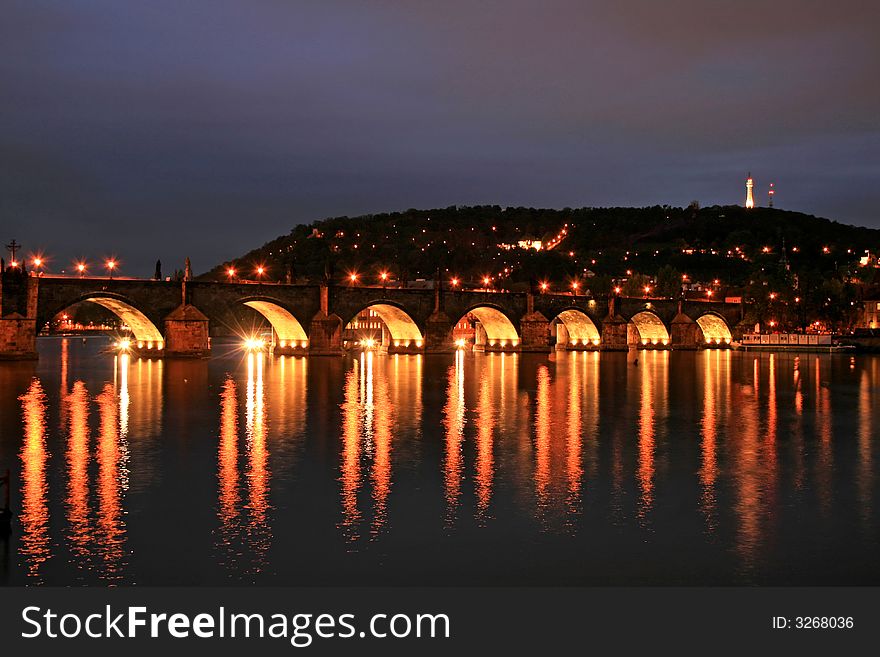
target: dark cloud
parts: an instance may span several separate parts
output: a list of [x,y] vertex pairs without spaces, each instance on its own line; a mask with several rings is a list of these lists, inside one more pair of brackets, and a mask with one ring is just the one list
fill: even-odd
[[135,273],[149,273],[156,256],[171,264],[191,255],[198,270],[288,230],[295,223],[337,214],[481,202],[556,206],[740,201],[743,174],[750,168],[759,185],[775,180],[779,206],[878,227],[880,155],[880,42],[874,36],[880,13],[875,2],[668,0],[589,2],[370,2],[208,1],[204,2],[6,1],[0,35],[0,221],[5,235],[55,254],[57,267],[77,256],[116,252]]

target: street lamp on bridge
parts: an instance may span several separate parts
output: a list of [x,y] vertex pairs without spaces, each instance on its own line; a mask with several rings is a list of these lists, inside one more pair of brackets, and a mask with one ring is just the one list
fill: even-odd
[[113,273],[114,269],[116,268],[118,263],[113,259],[109,259],[105,264],[108,271],[108,276],[112,281]]

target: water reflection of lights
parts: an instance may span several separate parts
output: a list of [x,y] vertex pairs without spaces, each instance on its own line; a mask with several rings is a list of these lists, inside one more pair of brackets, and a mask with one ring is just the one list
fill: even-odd
[[717,439],[719,419],[718,415],[720,409],[717,391],[718,387],[718,363],[720,351],[706,351],[702,352],[702,360],[707,361],[716,361],[705,366],[702,371],[704,379],[702,420],[701,421],[701,466],[699,475],[702,488],[701,507],[706,520],[708,532],[714,531],[716,523],[715,513],[716,501],[715,487],[718,474],[717,451]]
[[654,501],[655,447],[655,432],[654,379],[651,367],[647,358],[643,358],[644,364],[639,368],[641,377],[639,412],[638,421],[638,465],[637,476],[641,493],[639,503],[639,516],[643,521],[651,510]]
[[342,406],[342,430],[343,438],[341,472],[341,492],[343,517],[342,524],[343,531],[350,542],[356,542],[359,537],[358,525],[361,518],[358,502],[361,476],[360,398],[361,388],[361,360],[355,360],[352,368],[346,375],[344,389],[344,402]]
[[492,385],[498,380],[490,376],[489,369],[484,361],[480,380],[476,416],[476,447],[477,451],[476,462],[476,483],[477,506],[476,513],[478,521],[483,522],[487,520],[494,479],[494,448],[495,414],[496,410],[492,394]]
[[342,426],[343,446],[341,458],[341,474],[342,530],[349,542],[357,542],[361,535],[360,525],[364,517],[358,503],[358,494],[363,483],[362,462],[365,457],[370,460],[369,478],[371,486],[372,512],[369,533],[372,540],[376,540],[388,522],[388,500],[392,483],[392,464],[393,430],[395,419],[395,406],[391,399],[387,371],[389,360],[365,351],[355,360],[352,368],[346,376],[344,399],[342,407]]
[[265,567],[265,562],[270,543],[271,533],[268,525],[270,472],[268,466],[268,449],[267,445],[268,429],[266,422],[265,400],[263,372],[264,368],[264,356],[259,353],[250,353],[247,358],[246,431],[247,464],[246,475],[248,486],[248,501],[249,521],[247,527],[250,543],[253,549],[255,561],[253,568],[254,572],[261,572]]
[[220,523],[219,544],[223,552],[221,556],[223,565],[229,568],[235,568],[239,537],[237,533],[239,515],[240,495],[239,491],[238,410],[237,388],[233,379],[227,375],[220,397],[220,431],[218,451],[218,518]]
[[450,526],[455,523],[459,498],[461,491],[461,483],[463,468],[462,444],[464,439],[465,417],[466,408],[464,390],[464,351],[458,350],[455,355],[455,364],[448,369],[446,395],[447,400],[444,410],[445,444],[444,473],[444,481],[446,505],[446,523]]
[[551,479],[551,422],[550,377],[547,365],[540,365],[537,371],[537,385],[535,411],[535,473],[534,477],[537,508],[539,519],[546,513],[549,502]]
[[88,559],[91,555],[90,542],[93,535],[90,525],[89,510],[89,453],[90,449],[89,420],[89,395],[84,383],[80,381],[76,381],[68,398],[69,425],[66,455],[68,480],[68,489],[66,501],[67,529],[72,551],[77,560],[77,565],[82,568],[89,568]]
[[45,470],[49,455],[47,451],[45,438],[46,426],[46,396],[39,380],[34,378],[26,393],[19,398],[22,408],[24,435],[20,456],[22,465],[21,480],[22,509],[20,519],[22,530],[19,552],[25,565],[27,577],[32,581],[38,583],[42,581],[42,567],[51,556],[49,537],[48,483]]

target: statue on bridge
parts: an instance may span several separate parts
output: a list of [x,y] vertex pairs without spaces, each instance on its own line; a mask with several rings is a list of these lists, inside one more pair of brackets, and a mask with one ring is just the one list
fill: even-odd
[[187,281],[191,281],[193,277],[192,276],[191,262],[189,257],[186,257],[185,261],[185,265],[184,280]]

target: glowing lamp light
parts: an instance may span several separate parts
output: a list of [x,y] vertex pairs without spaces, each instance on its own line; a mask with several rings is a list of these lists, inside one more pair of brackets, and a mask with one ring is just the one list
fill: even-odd
[[496,342],[495,340],[490,340],[490,346],[495,346]]
[[258,266],[256,269],[256,271],[257,275],[261,276],[264,274],[265,268],[262,266]]
[[306,340],[302,340],[304,341],[301,341],[300,345],[302,348],[306,348],[308,345],[308,341]]
[[647,339],[643,339],[642,342],[643,345],[647,345],[648,344],[648,340]]
[[37,257],[33,259],[33,266],[38,267],[42,266],[43,262],[41,258]]
[[488,286],[490,282],[490,278],[488,277],[484,277],[483,280],[484,285],[487,286]]
[[383,272],[380,273],[380,277],[383,282],[388,280],[389,275],[388,272],[383,271]]
[[459,278],[455,277],[451,279],[451,285],[454,287],[458,286],[459,282]]
[[358,276],[356,273],[351,273],[349,277],[350,282],[353,283],[357,282]]
[[548,283],[544,282],[542,282],[540,286],[540,287],[542,291],[546,291],[549,287]]
[[731,343],[731,339],[729,338],[725,338],[724,340],[726,344],[730,344]]
[[395,341],[394,344],[395,347],[400,347],[400,341],[398,340],[399,341]]
[[363,341],[364,348],[371,349],[375,346],[375,340],[372,338],[368,338]]
[[416,344],[416,347],[420,348],[423,346],[423,342],[421,340],[417,340],[415,344]]
[[456,346],[459,348],[464,348],[466,343],[465,339],[461,338],[460,338],[455,341]]
[[117,342],[117,345],[120,352],[124,352],[129,350],[131,346],[131,341],[128,339],[122,339]]
[[235,269],[231,267],[227,269],[227,275],[230,279],[234,278],[236,274],[236,270]]
[[614,292],[617,294],[620,294],[621,290],[621,289],[619,286],[614,288]]
[[283,340],[279,342],[279,346],[282,348],[286,348],[287,346],[287,341],[285,340]]
[[666,346],[667,344],[668,346],[668,340],[666,339],[662,339],[664,340],[661,340],[662,345]]
[[162,341],[157,341],[156,345],[156,349],[159,350],[163,350],[164,348],[164,342]]
[[594,338],[592,341],[592,343],[594,346],[598,346],[600,341],[598,338]]
[[512,340],[511,342],[511,346],[514,347],[516,347],[518,345],[518,341],[516,340]]
[[18,267],[18,262],[14,260],[10,261],[10,267]]
[[244,347],[247,351],[252,352],[260,351],[264,348],[264,343],[262,339],[256,338],[247,338],[244,342]]
[[138,349],[142,349],[144,345],[145,344],[141,341],[138,341],[137,344]]
[[82,275],[83,275],[86,270],[86,265],[83,263],[77,263],[76,266],[77,271]]

